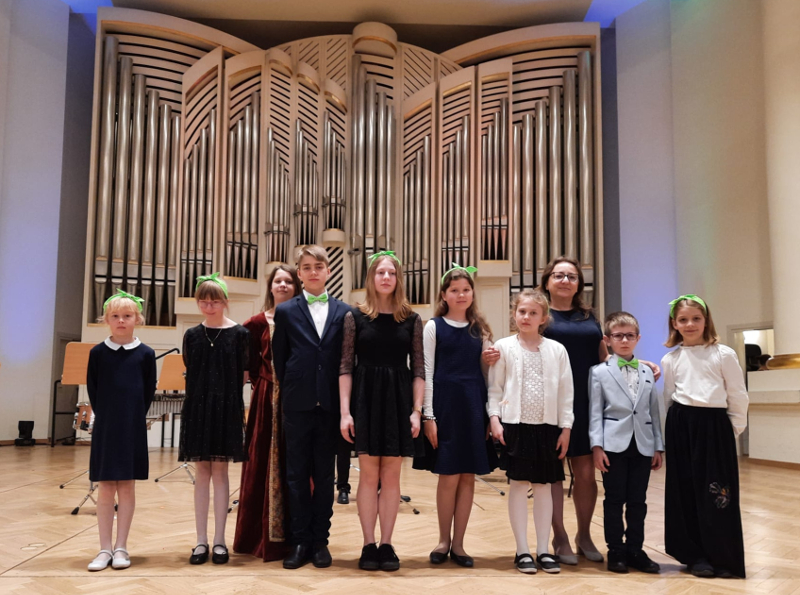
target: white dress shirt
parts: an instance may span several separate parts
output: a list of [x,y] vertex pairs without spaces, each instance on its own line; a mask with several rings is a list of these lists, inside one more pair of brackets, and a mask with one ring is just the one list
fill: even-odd
[[749,400],[745,385],[743,373],[734,350],[722,344],[713,345],[681,346],[664,356],[661,362],[664,379],[664,395],[666,408],[674,401],[688,406],[726,409],[736,436],[740,435],[747,426],[747,412]]
[[[323,333],[328,314],[329,304],[317,301],[312,304],[307,304],[319,336],[321,339]],[[307,301],[309,296],[316,297],[318,296],[313,296],[305,290],[303,290],[304,297]],[[322,295],[327,295],[327,291],[321,294]]]
[[[638,368],[634,368],[631,366],[623,366],[620,370],[623,377],[628,387],[633,404],[635,405],[637,399],[639,384],[639,373]],[[619,358],[625,361],[629,361],[623,358]],[[643,365],[640,362],[639,365]]]

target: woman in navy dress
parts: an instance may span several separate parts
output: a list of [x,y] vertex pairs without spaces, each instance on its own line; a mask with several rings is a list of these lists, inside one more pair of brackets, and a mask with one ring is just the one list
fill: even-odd
[[[603,339],[603,333],[590,305],[585,303],[583,295],[585,283],[581,265],[575,258],[561,256],[551,261],[544,269],[539,289],[549,297],[551,320],[543,335],[560,343],[566,348],[572,370],[574,391],[574,421],[567,455],[571,464],[574,481],[573,497],[578,527],[575,544],[578,553],[595,562],[603,562],[603,557],[591,539],[590,528],[597,497],[597,488],[591,448],[589,441],[589,403],[588,386],[590,369],[609,358],[609,354]],[[562,563],[573,565],[578,563],[577,555],[572,550],[563,522],[563,482],[552,483],[553,507],[554,550]],[[651,365],[658,379],[659,368],[653,364],[643,361],[647,365]]]
[[[133,336],[135,324],[144,324],[142,299],[121,291],[105,301],[103,321],[110,326],[111,336],[90,351],[87,373],[87,389],[95,418],[92,434],[90,461],[90,481],[99,483],[97,514],[101,551],[88,567],[90,571],[102,570],[110,565],[117,570],[130,566],[127,541],[135,506],[135,480],[147,480],[149,470],[147,440],[146,414],[154,395],[156,382],[155,352]],[[112,551],[112,537],[115,497],[118,501],[116,542]]]
[[426,438],[427,456],[415,459],[414,467],[433,471],[438,474],[437,505],[440,540],[429,556],[433,564],[442,564],[449,554],[452,560],[461,566],[472,567],[475,562],[465,553],[463,541],[473,502],[475,475],[489,474],[497,466],[493,449],[487,447],[486,431],[488,426],[486,411],[487,390],[482,362],[482,351],[491,344],[491,329],[474,304],[474,283],[470,273],[475,272],[474,267],[464,268],[456,265],[444,275],[434,318],[426,324],[423,337],[426,374],[423,424]]

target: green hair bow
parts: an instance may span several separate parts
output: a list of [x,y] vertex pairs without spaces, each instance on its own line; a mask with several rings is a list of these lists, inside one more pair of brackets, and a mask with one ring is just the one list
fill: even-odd
[[198,276],[195,289],[195,292],[203,282],[210,281],[215,283],[222,289],[224,294],[227,299],[228,297],[228,290],[226,282],[220,278],[220,272],[215,272],[210,275]]
[[381,257],[385,256],[394,259],[397,263],[402,265],[402,263],[396,255],[394,251],[382,251],[373,254],[368,257],[368,266],[371,266],[375,260]]
[[446,271],[442,277],[441,281],[443,284],[447,275],[453,271],[458,270],[463,270],[467,272],[471,277],[476,273],[478,269],[474,266],[470,266],[464,267],[452,261],[452,268]]
[[142,298],[126,292],[121,289],[118,289],[116,294],[113,295],[106,300],[103,305],[103,312],[105,312],[109,304],[113,299],[120,298],[127,298],[133,301],[137,306],[141,313],[143,310],[144,298]]
[[705,313],[707,313],[707,308],[706,304],[703,299],[696,295],[692,294],[686,294],[681,296],[669,302],[670,310],[670,318],[674,318],[675,309],[678,303],[684,300],[691,300],[701,305]]

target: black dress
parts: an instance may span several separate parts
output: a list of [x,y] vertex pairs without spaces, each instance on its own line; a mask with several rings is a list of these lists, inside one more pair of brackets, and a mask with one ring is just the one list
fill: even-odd
[[245,428],[243,395],[244,373],[248,366],[249,344],[249,331],[240,325],[222,329],[212,328],[207,329],[201,324],[186,331],[183,344],[183,357],[186,368],[186,397],[181,414],[179,461],[227,461],[240,462],[248,459],[244,446]]
[[460,328],[449,325],[442,317],[432,318],[436,328],[436,343],[433,384],[433,412],[437,419],[438,449],[433,449],[429,441],[425,439],[425,456],[415,458],[413,468],[426,469],[438,474],[488,474],[496,467],[497,461],[491,439],[487,440],[486,433],[488,418],[486,413],[487,389],[481,367],[482,339],[472,335],[468,325]]
[[574,397],[573,403],[574,419],[567,456],[574,457],[592,454],[589,438],[589,399],[588,390],[590,368],[600,363],[599,350],[603,335],[599,324],[593,314],[589,314],[588,318],[584,318],[584,313],[579,309],[567,311],[550,310],[551,320],[543,335],[560,343],[564,346],[568,354],[573,377]]
[[374,456],[413,456],[422,452],[423,446],[420,440],[412,438],[410,421],[413,405],[413,378],[425,378],[421,317],[414,313],[402,322],[396,322],[392,314],[380,314],[372,320],[357,309],[345,315],[342,355],[340,374],[353,374],[350,409],[354,420],[356,453]]
[[87,373],[87,388],[95,419],[91,443],[90,466],[90,481],[122,481],[148,478],[149,467],[147,441],[146,415],[154,395],[156,383],[156,367],[154,350],[141,343],[131,349],[120,347],[115,350],[101,342],[90,351]]

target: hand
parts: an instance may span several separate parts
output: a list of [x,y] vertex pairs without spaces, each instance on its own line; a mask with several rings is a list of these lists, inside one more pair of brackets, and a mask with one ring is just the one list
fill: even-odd
[[348,414],[341,416],[340,421],[340,428],[341,434],[345,440],[350,443],[354,442],[353,438],[355,437],[354,425],[354,421],[352,415]]
[[595,467],[603,473],[608,472],[608,468],[610,464],[607,455],[601,447],[598,446],[593,448],[593,460]]
[[556,448],[559,452],[559,459],[563,460],[566,456],[569,444],[571,432],[571,428],[563,428],[561,433],[558,439]]
[[434,449],[438,449],[438,438],[437,425],[436,421],[428,421],[424,423],[424,429],[425,435],[431,444]]
[[491,366],[498,361],[500,357],[500,353],[498,349],[494,347],[489,347],[482,352],[482,357],[483,361],[486,365]]
[[418,438],[420,431],[420,423],[421,416],[420,412],[415,410],[410,414],[411,432],[412,438]]
[[501,422],[497,416],[492,416],[490,419],[490,426],[491,435],[501,443],[499,444],[505,445],[504,436],[504,429]]
[[661,468],[663,463],[663,459],[662,452],[656,451],[652,459],[652,463],[651,468],[654,472]]
[[652,371],[654,376],[654,380],[657,382],[661,375],[661,370],[659,366],[655,363],[644,360],[639,360],[641,364],[647,365]]

